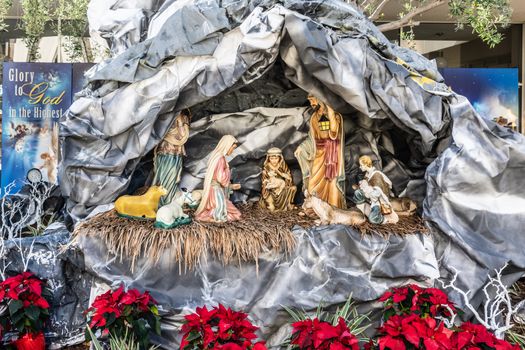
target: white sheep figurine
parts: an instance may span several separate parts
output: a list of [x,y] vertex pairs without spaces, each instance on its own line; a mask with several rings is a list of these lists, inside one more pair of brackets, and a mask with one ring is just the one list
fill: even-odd
[[183,206],[187,205],[192,208],[198,206],[199,203],[202,197],[202,190],[196,190],[192,192],[188,192],[185,188],[177,192],[172,202],[158,209],[156,217],[155,227],[165,229],[171,229],[183,225],[191,223],[192,219],[183,211]]

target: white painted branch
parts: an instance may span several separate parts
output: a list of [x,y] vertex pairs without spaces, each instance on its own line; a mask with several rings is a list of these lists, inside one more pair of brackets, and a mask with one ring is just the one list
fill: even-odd
[[[512,308],[512,302],[509,291],[502,280],[502,273],[507,266],[507,264],[499,270],[495,270],[495,277],[489,276],[487,282],[483,288],[485,299],[483,307],[483,318],[478,312],[470,303],[468,298],[470,291],[465,292],[455,285],[457,279],[458,271],[454,268],[454,274],[451,280],[448,284],[441,282],[444,288],[450,288],[459,294],[462,298],[466,308],[470,310],[478,322],[494,333],[497,338],[503,339],[506,332],[512,328],[512,318],[519,310],[518,306]],[[504,312],[506,312],[504,324],[500,324],[499,320]],[[495,295],[491,297],[488,289],[493,287]]]

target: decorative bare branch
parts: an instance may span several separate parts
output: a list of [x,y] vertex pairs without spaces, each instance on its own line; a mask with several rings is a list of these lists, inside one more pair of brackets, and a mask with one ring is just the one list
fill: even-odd
[[456,318],[457,318],[457,314],[449,305],[445,304],[440,304],[440,306],[446,308],[451,316],[449,317],[436,316],[435,318],[442,321],[445,325],[447,328],[451,328],[455,326]]
[[[458,271],[454,268],[454,274],[450,282],[446,283],[440,281],[444,289],[450,288],[461,296],[466,308],[470,310],[478,322],[489,330],[493,332],[498,339],[503,339],[506,332],[513,327],[512,321],[512,317],[518,313],[520,304],[513,308],[509,291],[502,280],[502,272],[507,267],[507,263],[499,270],[495,270],[495,277],[489,276],[488,280],[483,289],[483,293],[485,297],[483,308],[483,316],[478,311],[469,301],[470,290],[466,292],[455,285],[458,275]],[[502,323],[502,316],[505,311],[504,323]],[[490,289],[495,296],[491,297]],[[456,315],[454,314],[453,321]]]
[[45,228],[43,223],[42,218],[45,213],[44,203],[50,196],[53,185],[43,182],[31,182],[27,181],[23,184],[26,185],[29,191],[27,199],[15,196],[12,192],[15,186],[14,181],[4,188],[3,196],[0,201],[0,209],[1,231],[2,237],[0,237],[0,279],[5,281],[7,268],[11,265],[11,261],[7,261],[7,252],[6,239],[14,246],[16,251],[19,253],[23,271],[27,271],[30,263],[35,256],[34,249],[36,238],[33,238],[29,246],[27,246],[27,242],[23,239],[24,231],[31,224],[36,226],[35,231],[40,231]]
[[27,181],[23,184],[28,187],[29,193],[27,201],[15,197],[12,192],[15,185],[14,182],[7,185],[4,189],[4,195],[0,202],[0,219],[2,222],[1,232],[4,238],[13,239],[21,236],[23,231],[30,223],[35,222],[37,231],[43,229],[42,217],[45,210],[44,205],[45,201],[49,198],[53,187],[51,184],[44,182],[32,183]]
[[411,24],[413,18],[417,16],[422,14],[447,3],[447,0],[435,0],[437,1],[432,1],[426,5],[419,7],[417,7],[410,11],[406,13],[403,17],[396,21],[391,22],[380,25],[377,27],[383,32],[398,29]]
[[5,273],[7,269],[11,263],[6,261],[7,250],[5,246],[5,241],[4,239],[0,237],[0,261],[1,265],[0,272],[0,280],[2,281],[6,279],[6,277]]

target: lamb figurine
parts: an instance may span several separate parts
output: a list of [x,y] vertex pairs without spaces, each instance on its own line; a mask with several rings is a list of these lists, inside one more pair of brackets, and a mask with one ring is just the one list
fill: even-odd
[[186,189],[180,189],[182,190],[177,192],[172,202],[158,209],[156,218],[155,227],[165,229],[171,229],[183,225],[191,223],[192,219],[183,211],[183,206],[187,205],[191,208],[196,207],[202,198],[202,191],[198,190],[189,193]]

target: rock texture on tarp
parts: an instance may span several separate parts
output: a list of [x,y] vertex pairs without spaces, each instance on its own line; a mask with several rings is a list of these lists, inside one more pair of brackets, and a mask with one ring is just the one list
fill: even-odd
[[[417,281],[431,287],[433,280],[439,278],[439,269],[434,253],[433,243],[430,235],[415,234],[402,237],[392,235],[388,240],[376,235],[363,239],[359,231],[346,226],[332,226],[305,230],[298,227],[294,230],[297,238],[296,252],[287,257],[269,253],[261,255],[258,264],[223,264],[209,255],[193,271],[181,272],[178,265],[173,265],[171,254],[167,251],[157,264],[150,264],[146,256],[137,263],[134,272],[130,271],[131,261],[114,259],[103,244],[97,239],[81,237],[79,243],[85,252],[86,266],[90,266],[92,273],[104,282],[114,286],[123,283],[132,288],[150,291],[166,312],[162,320],[163,332],[155,341],[167,349],[178,348],[178,329],[183,319],[180,312],[188,312],[198,306],[220,303],[248,312],[259,326],[269,345],[275,346],[286,340],[282,332],[290,320],[282,306],[314,311],[321,302],[327,306],[345,302],[351,293],[355,301],[373,301],[393,285],[401,285]],[[378,306],[371,303],[362,306],[369,311]]]
[[[194,115],[182,182],[191,189],[199,187],[204,175],[205,156],[223,134],[232,133],[241,141],[231,161],[234,178],[245,180],[245,187],[234,199],[243,200],[257,195],[258,178],[266,146],[284,146],[284,155],[298,177],[292,149],[307,135],[306,121],[310,112],[304,103],[307,92],[316,95],[344,115],[348,186],[355,181],[358,156],[367,153],[393,181],[395,194],[406,194],[422,203],[423,215],[432,229],[432,235],[397,238],[362,237],[351,229],[337,226],[295,231],[303,239],[293,256],[276,261],[273,256],[259,261],[259,278],[253,265],[224,267],[211,260],[201,270],[190,274],[167,273],[162,266],[139,265],[140,274],[132,274],[126,264],[107,257],[103,244],[95,238],[80,242],[89,268],[99,279],[153,290],[155,297],[176,313],[206,303],[224,302],[251,312],[267,336],[279,338],[277,312],[284,318],[280,305],[314,307],[321,301],[331,304],[341,303],[352,290],[359,301],[372,301],[387,288],[414,279],[430,283],[459,270],[458,286],[472,291],[472,304],[479,304],[480,290],[489,273],[509,262],[506,278],[509,283],[522,276],[525,266],[523,227],[525,223],[525,138],[480,118],[466,99],[451,92],[443,82],[434,62],[389,42],[372,23],[350,4],[333,0],[261,0],[257,1],[211,0],[121,1],[91,0],[90,7],[91,29],[107,40],[115,56],[89,70],[90,89],[84,89],[61,122],[63,145],[62,181],[70,215],[80,221],[96,206],[110,203],[132,185],[141,168],[164,135],[177,112],[190,106]],[[157,341],[169,349],[173,342],[173,331]],[[288,279],[300,282],[290,287]]]

